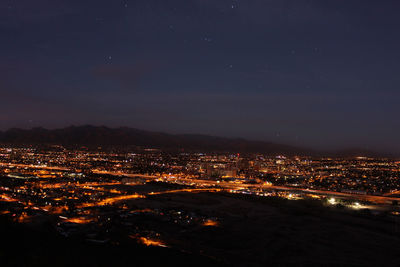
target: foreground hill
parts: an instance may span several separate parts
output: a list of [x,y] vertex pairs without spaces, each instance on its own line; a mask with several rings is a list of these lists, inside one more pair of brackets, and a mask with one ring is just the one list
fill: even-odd
[[16,224],[4,219],[0,216],[0,234],[2,237],[2,241],[0,245],[0,266],[97,266],[178,266],[187,266],[182,263],[190,262],[192,266],[223,266],[223,265],[211,259],[198,255],[194,255],[176,250],[172,249],[165,249],[157,247],[145,247],[141,245],[129,244],[122,244],[116,245],[90,243],[82,239],[66,239],[56,235],[53,228],[47,223],[36,226]]
[[[170,207],[178,206],[183,210],[198,210],[202,213],[215,216],[220,219],[220,226],[197,227],[189,229],[171,222],[143,215],[137,224],[144,223],[156,228],[165,237],[169,237],[166,243],[175,242],[171,248],[151,247],[144,247],[126,240],[118,227],[109,228],[115,238],[113,243],[95,243],[87,241],[86,236],[65,238],[57,233],[49,220],[34,223],[20,224],[13,223],[0,214],[0,258],[1,266],[361,266],[399,266],[400,258],[400,249],[398,245],[400,240],[399,221],[391,215],[384,213],[375,216],[368,210],[349,210],[342,207],[324,206],[318,201],[312,200],[293,201],[276,198],[262,198],[221,193],[219,194],[201,193],[194,198],[190,193],[179,193],[170,195],[157,195],[138,205]],[[127,205],[137,205],[130,200]],[[0,202],[0,212],[3,210]]]
[[146,131],[127,127],[115,128],[88,126],[70,127],[52,130],[41,128],[34,128],[29,130],[17,129],[11,129],[4,132],[0,132],[0,143],[15,144],[54,144],[96,146],[135,146],[151,148],[170,149],[176,149],[192,151],[208,151],[229,152],[252,153],[279,154],[285,154],[289,155],[298,154],[311,154],[312,151],[291,146],[259,141],[252,141],[236,138],[227,138],[203,135],[194,135],[190,134],[176,135],[157,132]]

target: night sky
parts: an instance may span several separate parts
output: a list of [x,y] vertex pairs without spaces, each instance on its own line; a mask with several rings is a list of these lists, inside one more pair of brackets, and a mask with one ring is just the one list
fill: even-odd
[[86,124],[131,127],[175,133],[198,133],[263,140],[316,148],[340,149],[346,147],[357,147],[396,152],[400,151],[400,74],[400,2],[396,0],[343,0],[327,1],[315,0],[58,0],[1,0],[0,5],[0,105],[0,129],[4,130],[13,127],[30,128],[40,126],[52,128]]

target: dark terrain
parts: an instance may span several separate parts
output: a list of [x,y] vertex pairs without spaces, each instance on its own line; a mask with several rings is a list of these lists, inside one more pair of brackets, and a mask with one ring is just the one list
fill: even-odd
[[205,257],[193,255],[175,250],[156,247],[146,247],[142,245],[129,243],[127,244],[122,243],[117,246],[108,244],[97,244],[78,239],[67,239],[58,235],[50,224],[34,225],[16,224],[0,217],[0,234],[1,238],[0,247],[0,256],[1,266],[155,266],[159,265],[168,266],[184,266],[188,261],[193,266],[221,266],[221,264]]
[[208,266],[217,265],[252,266],[400,266],[400,223],[397,217],[385,215],[373,215],[367,210],[354,211],[338,207],[327,207],[316,201],[308,200],[293,201],[274,198],[262,198],[222,193],[202,193],[198,194],[180,193],[171,195],[161,195],[146,199],[126,202],[129,207],[142,208],[171,208],[190,211],[216,217],[220,223],[217,227],[205,227],[183,228],[165,221],[161,217],[143,216],[135,222],[158,230],[172,248],[161,248],[145,247],[121,240],[118,244],[94,244],[75,238],[64,238],[58,235],[49,224],[15,224],[2,220],[1,233],[0,257],[5,266],[77,266],[154,266],[159,264],[166,265]]

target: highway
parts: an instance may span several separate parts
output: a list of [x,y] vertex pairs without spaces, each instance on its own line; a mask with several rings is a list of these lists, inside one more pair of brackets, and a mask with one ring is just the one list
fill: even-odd
[[[199,185],[218,186],[224,189],[236,190],[256,188],[268,190],[294,191],[311,194],[327,195],[345,198],[349,198],[383,204],[386,203],[390,203],[395,200],[400,200],[400,198],[385,196],[365,195],[346,193],[333,191],[302,188],[294,187],[280,186],[257,184],[235,183],[225,182],[221,181],[219,182],[212,180],[199,179],[179,178],[175,178],[178,180],[183,182],[192,183]],[[154,176],[138,174],[128,174],[120,172],[112,172],[108,171],[106,172],[96,172],[94,173],[131,177],[138,177],[150,179],[159,179],[159,176]]]
[[[377,203],[390,203],[393,201],[399,201],[400,198],[394,197],[390,197],[390,194],[386,194],[382,196],[368,195],[364,195],[347,193],[323,190],[304,188],[281,186],[258,184],[234,183],[221,181],[219,182],[213,180],[181,178],[175,178],[175,179],[189,184],[193,183],[198,186],[204,185],[211,186],[217,186],[224,189],[233,190],[249,189],[254,188],[269,190],[277,190],[299,192],[313,194],[325,195],[362,200]],[[121,172],[96,170],[95,168],[92,172],[96,174],[100,174],[116,176],[121,176],[133,178],[138,178],[151,179],[155,180],[160,178],[160,176],[139,174],[132,174]],[[33,168],[37,169],[54,170],[69,171],[69,168],[63,167],[40,165],[22,164],[0,163],[0,166],[6,167]]]

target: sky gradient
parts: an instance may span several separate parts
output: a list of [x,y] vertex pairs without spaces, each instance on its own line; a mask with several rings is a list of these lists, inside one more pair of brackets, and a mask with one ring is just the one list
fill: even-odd
[[340,0],[333,1],[291,0],[90,0],[5,0],[0,2],[0,89],[1,95],[0,130],[15,127],[29,128],[40,126],[51,128],[85,124],[131,127],[175,133],[197,133],[263,140],[322,149],[339,149],[347,147],[358,147],[399,153],[400,149],[400,77],[399,73],[400,57],[400,1]]

